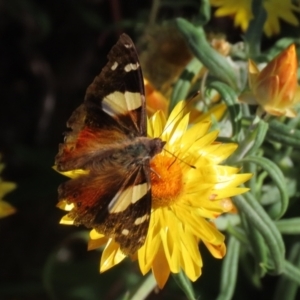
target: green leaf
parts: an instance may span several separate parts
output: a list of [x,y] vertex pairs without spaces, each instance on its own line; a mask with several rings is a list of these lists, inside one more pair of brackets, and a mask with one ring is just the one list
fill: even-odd
[[248,249],[252,249],[250,250],[254,257],[255,263],[253,266],[253,262],[250,270],[247,271],[251,274],[252,281],[259,285],[259,279],[267,272],[268,262],[268,250],[265,244],[264,240],[262,236],[259,232],[249,221],[246,215],[242,212],[240,212],[242,228],[244,229],[244,233],[247,239],[247,243],[243,243]]
[[233,89],[237,90],[237,79],[233,69],[225,57],[220,54],[215,50],[211,47],[206,38],[206,35],[202,27],[196,27],[189,22],[181,18],[177,18],[175,21],[178,28],[186,40],[188,46],[192,52],[209,70],[212,74],[221,80],[229,84]]
[[248,49],[248,53],[250,57],[256,56],[260,52],[261,36],[262,38],[264,24],[267,17],[267,14],[262,1],[260,0],[253,0],[252,3],[252,13],[254,17],[250,22],[249,25],[248,29],[245,34],[245,42],[246,46]]
[[221,277],[220,292],[216,300],[231,300],[235,289],[237,279],[238,263],[240,243],[237,239],[232,236],[230,236],[227,248],[227,253],[223,261],[221,273]]
[[125,300],[135,300],[146,299],[147,297],[153,290],[157,285],[156,281],[152,273],[147,276],[146,277],[141,284],[139,284],[138,288],[134,291],[129,294],[127,292],[125,295],[122,299]]
[[288,300],[292,300],[296,299],[297,290],[299,289],[300,281],[300,243],[298,242],[293,245],[288,256],[288,260],[285,263],[285,268],[283,276],[281,276],[276,287],[274,300],[282,300],[280,299]]
[[229,113],[233,129],[233,136],[235,136],[240,132],[241,128],[241,112],[240,105],[237,100],[237,95],[235,91],[229,86],[228,85],[221,82],[215,81],[208,84],[207,89],[214,89],[218,92],[219,92],[223,100],[226,104],[228,108]]
[[283,219],[281,220],[275,221],[275,224],[279,231],[283,234],[287,234],[296,235],[300,234],[300,217],[296,217],[296,218]]
[[[235,164],[239,162],[247,155],[248,155],[256,153],[264,141],[268,128],[268,124],[265,122],[261,120],[257,125],[254,130],[250,127],[247,133],[247,134],[240,143],[238,149],[231,156],[227,161],[228,164]],[[255,172],[252,181],[252,183],[256,176]]]
[[183,271],[181,270],[178,274],[172,273],[172,276],[178,285],[182,290],[185,294],[188,300],[195,300],[195,294],[191,282],[187,277]]
[[191,60],[182,73],[180,77],[176,83],[173,90],[169,107],[169,111],[172,111],[173,109],[179,101],[184,100],[187,98],[192,82],[192,80],[195,76],[200,70],[202,66],[201,62],[197,59],[195,58]]
[[284,261],[285,249],[281,234],[280,234],[275,225],[263,208],[254,198],[252,194],[248,192],[243,196],[235,196],[233,199],[234,204],[235,204],[240,212],[243,212],[251,224],[257,228],[257,229],[263,237],[269,250],[272,261],[274,265],[272,268],[268,266],[270,273],[277,274],[281,274],[283,270],[284,266],[283,267]]
[[273,219],[277,219],[281,218],[286,211],[288,206],[289,200],[288,192],[287,190],[284,176],[282,172],[278,166],[270,160],[263,157],[258,157],[250,156],[248,157],[243,159],[242,162],[249,162],[254,163],[259,166],[266,171],[271,178],[272,179],[279,190],[281,196],[280,198],[280,202],[276,203],[271,206],[270,205],[269,213],[272,217]]
[[211,10],[210,1],[208,0],[201,0],[200,3],[200,7],[198,19],[197,22],[198,20],[199,25],[204,25],[210,20],[211,16]]
[[270,122],[269,126],[269,130],[267,134],[267,138],[271,141],[278,142],[284,145],[285,146],[290,146],[294,147],[298,149],[300,148],[300,130],[296,129],[293,127],[282,123],[276,120],[274,120]]
[[253,142],[251,147],[248,153],[247,154],[248,156],[256,153],[263,143],[265,139],[267,132],[268,132],[269,124],[262,120],[260,120],[256,127],[250,135],[249,139],[251,138]]
[[247,233],[249,240],[251,244],[251,248],[253,249],[253,254],[257,263],[255,266],[258,273],[259,273],[259,277],[263,277],[267,271],[268,261],[267,248],[264,240],[260,232],[253,226],[248,226]]
[[299,286],[300,284],[300,248],[299,243],[297,243],[291,254],[291,262],[287,261],[285,261],[285,267],[284,272],[285,276],[286,276],[295,282],[297,282]]
[[[299,256],[298,259],[297,266],[296,266],[288,261],[285,261],[285,267],[284,272],[285,276],[286,276],[290,279],[295,282],[299,285],[300,285],[300,269]],[[299,255],[299,252],[298,253]]]
[[236,227],[230,225],[229,223],[227,230],[228,233],[230,233],[230,235],[234,237],[241,243],[246,245],[248,241],[247,237],[244,230],[242,228],[235,226]]

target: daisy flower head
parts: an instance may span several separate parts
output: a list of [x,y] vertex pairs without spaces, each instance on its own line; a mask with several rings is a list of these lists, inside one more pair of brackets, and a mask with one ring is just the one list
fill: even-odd
[[[252,174],[238,174],[239,168],[219,165],[236,149],[236,144],[223,144],[215,142],[218,132],[208,132],[210,126],[209,122],[198,123],[189,128],[189,115],[184,113],[183,102],[179,102],[167,120],[162,112],[155,113],[148,121],[148,137],[160,137],[166,144],[163,151],[152,159],[150,164],[151,174],[152,212],[147,237],[144,244],[132,258],[137,259],[142,274],[147,274],[151,269],[160,289],[164,286],[171,273],[179,273],[182,269],[190,280],[194,281],[200,276],[203,263],[198,247],[200,242],[204,244],[215,258],[222,258],[226,252],[223,234],[219,232],[212,221],[221,214],[232,210],[233,206],[229,198],[247,191],[249,189],[238,186],[250,178]],[[90,236],[89,249],[94,249],[106,244],[101,257],[100,270],[102,273],[122,261],[126,256],[112,237],[105,236],[92,229]],[[67,216],[62,219],[62,223],[71,224],[71,220]],[[73,208],[61,203],[60,207],[69,210]]]
[[[299,11],[299,7],[293,4],[291,0],[282,1],[280,0],[263,0],[263,6],[267,13],[267,17],[266,21],[264,25],[264,30],[265,34],[269,37],[276,34],[280,33],[280,25],[279,18],[290,24],[294,26],[298,26],[299,22],[296,17],[294,13]],[[210,0],[211,5],[217,8],[215,12],[215,17],[233,16],[234,24],[236,27],[240,26],[243,31],[246,31],[253,16],[252,9],[252,0],[242,0],[238,1],[232,0]]]

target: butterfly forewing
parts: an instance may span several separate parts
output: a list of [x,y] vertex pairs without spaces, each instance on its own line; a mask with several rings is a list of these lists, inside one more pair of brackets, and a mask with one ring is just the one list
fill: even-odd
[[[111,50],[108,55],[109,61],[87,90],[84,103],[72,115],[66,124],[73,130],[66,134],[65,141],[56,157],[56,165],[59,171],[65,171],[77,168],[81,168],[96,154],[100,155],[101,149],[105,149],[113,143],[121,143],[136,136],[146,136],[145,100],[143,78],[136,50],[132,41],[126,34],[122,34],[117,43]],[[103,145],[99,150],[99,144]]]
[[143,79],[138,57],[133,43],[127,35],[123,34],[108,55],[108,63],[94,80],[87,90],[84,102],[80,107],[75,110],[67,124],[71,131],[66,133],[64,144],[60,145],[59,152],[56,158],[56,166],[59,171],[67,171],[77,169],[86,170],[85,174],[68,181],[59,187],[59,199],[71,203],[75,206],[69,214],[77,225],[82,224],[90,228],[95,228],[98,232],[115,239],[126,254],[134,254],[144,243],[149,225],[151,202],[150,159],[162,150],[164,143],[159,139],[151,139],[146,137],[145,101]]
[[145,101],[145,97],[143,79],[142,73],[136,50],[132,41],[126,34],[122,34],[116,45],[111,50],[108,55],[109,60],[107,64],[103,69],[99,76],[95,78],[93,83],[88,87],[85,99],[88,114],[94,126],[98,126],[102,128],[106,122],[101,121],[104,113],[106,118],[111,117],[117,121],[124,129],[131,134],[135,134],[141,136],[146,136]]

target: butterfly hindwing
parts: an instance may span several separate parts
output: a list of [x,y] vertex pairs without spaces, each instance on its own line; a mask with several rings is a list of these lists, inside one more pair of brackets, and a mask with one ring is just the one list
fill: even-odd
[[125,169],[112,167],[105,167],[106,172],[91,173],[87,175],[72,179],[62,184],[59,189],[59,198],[73,204],[74,207],[68,216],[73,219],[76,225],[82,224],[89,228],[94,228],[99,232],[113,238],[120,243],[122,250],[126,253],[134,253],[143,243],[146,237],[150,217],[151,205],[151,199],[149,173],[149,166],[147,161],[144,165],[138,166],[129,173]]

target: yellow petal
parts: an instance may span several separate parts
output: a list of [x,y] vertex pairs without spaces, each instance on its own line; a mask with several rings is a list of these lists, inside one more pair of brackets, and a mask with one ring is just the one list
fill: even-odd
[[156,255],[152,265],[152,271],[158,285],[160,289],[162,289],[167,281],[170,274],[170,270],[164,251],[162,247],[161,246]]
[[72,203],[68,204],[66,200],[61,200],[63,201],[59,201],[59,202],[56,206],[61,209],[66,211],[70,211],[74,208],[74,204]]
[[65,215],[65,216],[61,218],[60,223],[61,224],[68,225],[72,225],[74,224],[74,220],[71,218],[67,216],[69,215]]
[[191,255],[190,254],[190,248],[187,248],[185,244],[182,244],[181,251],[181,256],[180,254],[182,268],[185,272],[188,278],[193,281],[197,280],[201,274],[202,264],[202,260],[198,249],[198,256],[197,260],[193,260]]
[[[196,210],[195,210],[191,213],[190,213],[188,218],[186,219],[185,224],[186,228],[195,236],[201,239],[215,243],[219,244],[224,241],[224,236],[213,225],[205,219],[201,217],[198,215]],[[179,218],[182,219],[187,216],[187,211],[185,216],[184,214],[184,210],[181,210],[177,212]]]
[[215,199],[222,199],[226,198],[231,197],[242,194],[250,190],[248,189],[250,188],[237,188],[231,187],[233,188],[228,188],[225,190],[214,190],[212,191],[214,195],[215,193]]
[[252,177],[252,174],[246,173],[244,174],[237,174],[231,175],[227,177],[227,179],[226,181],[224,177],[224,181],[220,182],[218,182],[215,186],[215,190],[223,189],[224,190],[228,188],[235,187],[248,180]]
[[[165,122],[166,122],[165,118],[162,112],[160,111],[159,111],[153,115],[150,121],[152,129],[149,132],[148,130],[148,135],[152,137],[161,137],[163,130],[165,126]],[[152,135],[149,134],[151,133]]]
[[163,140],[167,141],[173,132],[174,130],[174,128],[176,128],[178,123],[182,120],[184,111],[183,109],[184,105],[184,101],[180,101],[175,107],[172,111],[165,125],[165,126],[162,137]]
[[171,272],[176,273],[178,273],[180,269],[179,261],[178,258],[180,253],[179,252],[179,235],[176,233],[178,228],[177,229],[176,219],[175,222],[172,216],[172,213],[168,213],[165,209],[163,218],[164,222],[163,224],[168,224],[168,227],[162,227],[160,234],[165,254],[167,260],[170,268]]
[[183,135],[186,131],[189,123],[189,115],[185,115],[178,123],[176,127],[176,131],[169,135],[169,138],[168,145],[171,145],[175,143],[181,143],[181,139]]
[[112,239],[110,239],[107,244],[103,252],[101,257],[100,268],[100,273],[101,273],[109,269],[122,261],[126,256],[120,249],[120,246]]
[[155,211],[157,212],[152,213],[152,214],[148,231],[147,238],[144,245],[138,250],[138,256],[139,264],[142,274],[145,275],[150,269],[152,264],[155,259],[158,250],[161,245],[161,240],[159,234],[161,228],[160,227],[158,223],[160,218],[159,214],[159,210]]
[[94,228],[90,233],[90,238],[88,244],[88,250],[93,250],[98,248],[104,245],[108,240],[108,238],[104,235],[97,232],[96,231]]
[[192,122],[194,123],[211,121],[212,117],[216,120],[219,121],[223,116],[227,108],[226,104],[222,103],[221,103],[214,106],[205,113],[202,114]]
[[89,170],[78,169],[74,170],[66,171],[62,172],[64,171],[58,171],[56,167],[57,166],[53,166],[53,169],[59,173],[63,175],[73,179],[83,175],[85,175],[89,174]]
[[4,201],[0,200],[0,218],[2,218],[10,215],[16,212],[16,209],[10,204]]
[[184,152],[190,149],[190,148],[195,142],[195,141],[199,139],[205,135],[209,129],[211,124],[210,122],[203,122],[201,123],[195,124],[190,127],[181,138],[181,152]]
[[219,132],[217,131],[212,131],[196,141],[195,142],[192,146],[190,150],[190,152],[197,151],[199,155],[204,152],[205,154],[204,147],[209,145],[215,141],[217,137]]
[[16,184],[12,182],[6,182],[8,181],[1,182],[1,178],[0,180],[0,199],[3,198],[4,195],[10,192],[16,188]]
[[223,243],[219,245],[214,245],[208,242],[204,241],[203,242],[212,255],[216,258],[220,259],[224,257],[226,253],[226,247],[224,243]]

